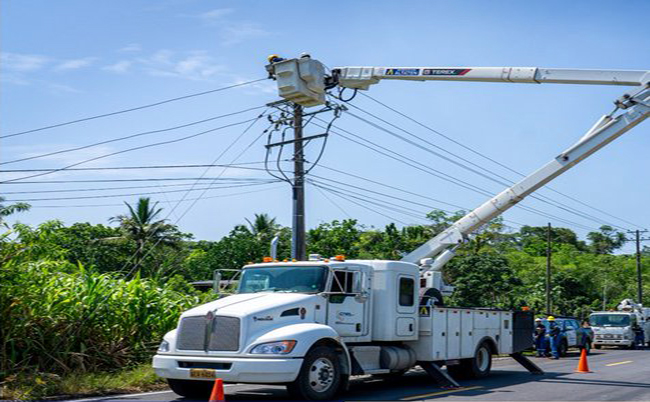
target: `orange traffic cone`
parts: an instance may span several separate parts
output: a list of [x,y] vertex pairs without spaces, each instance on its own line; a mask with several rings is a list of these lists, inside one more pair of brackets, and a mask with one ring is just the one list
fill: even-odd
[[582,348],[581,354],[578,366],[575,372],[580,373],[591,373],[588,366],[587,357],[587,353],[586,348]]
[[218,378],[215,381],[209,400],[209,402],[224,402],[225,400],[223,381],[222,379]]

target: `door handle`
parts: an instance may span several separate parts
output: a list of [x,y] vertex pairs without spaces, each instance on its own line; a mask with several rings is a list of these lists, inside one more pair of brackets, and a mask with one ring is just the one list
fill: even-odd
[[412,332],[413,332],[413,325],[411,322],[409,325],[409,331]]

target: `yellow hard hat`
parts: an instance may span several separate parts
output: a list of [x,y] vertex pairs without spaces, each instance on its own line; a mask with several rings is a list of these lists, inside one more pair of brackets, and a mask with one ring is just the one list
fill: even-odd
[[555,317],[554,316],[550,316],[546,319],[549,321],[555,321]]
[[274,54],[272,54],[267,57],[268,62],[272,63],[275,60],[281,57],[278,56],[280,55]]

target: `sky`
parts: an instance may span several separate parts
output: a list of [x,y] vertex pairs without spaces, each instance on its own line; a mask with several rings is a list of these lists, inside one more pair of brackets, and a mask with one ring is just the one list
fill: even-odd
[[[269,53],[288,58],[307,52],[328,66],[516,66],[645,70],[650,69],[649,26],[636,16],[650,13],[648,1],[629,1],[617,4],[607,1],[546,1],[543,5],[517,1],[352,1],[308,2],[301,1],[115,0],[4,0],[0,6],[0,135],[8,135],[266,78],[265,65]],[[322,187],[306,186],[307,227],[352,217],[367,227],[381,228],[391,221],[400,226],[425,223],[425,213],[436,208],[451,211],[474,208],[505,186],[483,176],[495,174],[512,181],[534,171],[579,139],[599,117],[613,110],[612,102],[629,87],[605,86],[386,81],[355,97],[333,127],[320,160],[309,177]],[[268,126],[266,104],[279,100],[274,81],[263,81],[133,111],[0,139],[0,193],[9,201],[28,200],[33,209],[11,217],[10,222],[37,224],[51,219],[108,224],[108,218],[126,212],[125,204],[146,195],[159,202],[165,216],[198,239],[217,240],[257,213],[267,213],[283,225],[291,225],[291,189],[287,183],[275,181],[263,168]],[[514,207],[503,216],[514,231],[522,224],[570,227],[582,237],[604,224],[613,224],[622,230],[650,228],[650,157],[650,127],[646,121],[554,181],[539,192],[556,206],[530,197],[521,204],[541,213]],[[3,183],[40,172],[6,172],[19,169],[56,169],[97,157],[77,168],[109,168],[131,166],[245,164],[230,168],[188,168],[64,171]],[[383,155],[342,137],[344,130],[384,148]],[[417,147],[357,118],[361,116],[399,135],[418,135]],[[314,162],[324,143],[314,140],[307,148],[306,160]],[[82,146],[76,151],[13,162],[17,160]],[[313,123],[306,127],[306,136],[325,132]],[[394,108],[422,125],[386,109],[372,98]],[[89,147],[85,146],[139,133],[146,134]],[[410,166],[386,155],[407,157]],[[111,155],[105,155],[161,142],[169,142]],[[459,163],[485,173],[481,176],[462,167]],[[272,133],[272,140],[279,140],[282,130]],[[622,251],[634,251],[631,242]]]

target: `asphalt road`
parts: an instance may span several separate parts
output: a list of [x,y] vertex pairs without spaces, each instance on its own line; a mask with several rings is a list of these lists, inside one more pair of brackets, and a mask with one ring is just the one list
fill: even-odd
[[[588,360],[592,373],[574,373],[579,357],[576,352],[561,360],[531,358],[546,371],[544,375],[532,375],[510,358],[494,360],[491,376],[485,379],[461,381],[462,389],[450,390],[440,389],[423,371],[413,370],[400,379],[392,381],[377,380],[369,376],[354,378],[349,391],[344,396],[345,401],[378,400],[395,400],[418,401],[444,398],[449,400],[552,401],[604,400],[613,401],[642,400],[650,401],[650,350],[626,350],[607,349],[593,351]],[[227,384],[225,390],[227,400],[256,401],[287,400],[288,396],[284,387],[240,384]],[[86,399],[81,401],[187,401],[171,391],[162,391],[153,393]]]

